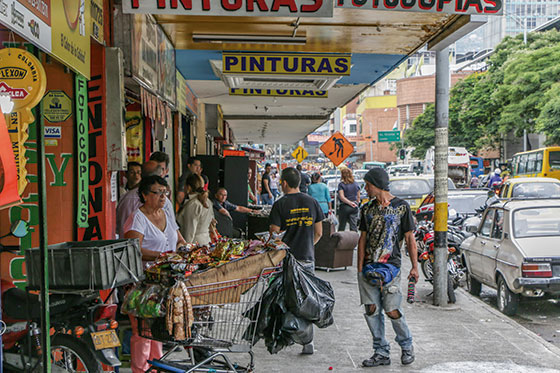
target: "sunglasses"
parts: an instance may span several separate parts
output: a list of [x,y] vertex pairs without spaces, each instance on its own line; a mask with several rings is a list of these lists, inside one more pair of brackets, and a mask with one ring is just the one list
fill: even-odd
[[166,197],[170,195],[169,191],[165,190],[161,190],[155,191],[150,190],[149,192],[157,195],[161,197],[162,195],[166,196]]

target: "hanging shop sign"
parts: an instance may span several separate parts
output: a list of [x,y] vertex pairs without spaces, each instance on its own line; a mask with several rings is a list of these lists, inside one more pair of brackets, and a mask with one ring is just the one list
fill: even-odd
[[270,89],[230,89],[229,95],[250,96],[261,96],[284,97],[291,97],[314,98],[328,98],[328,91],[322,90],[292,90]]
[[135,15],[133,18],[132,53],[132,74],[144,82],[146,86],[154,91],[158,89],[158,74],[157,70],[158,62],[158,31],[156,22],[152,17],[144,15]]
[[126,141],[128,162],[133,162],[143,163],[143,152],[142,148],[143,138],[143,130],[144,124],[141,112],[133,111],[127,111],[125,119],[126,131]]
[[25,167],[26,161],[24,144],[28,137],[27,130],[28,125],[35,120],[30,110],[39,103],[44,94],[46,87],[46,74],[39,60],[32,54],[23,49],[15,48],[5,48],[0,50],[0,95],[8,95],[14,104],[8,119],[8,128],[18,171],[18,193],[22,194],[28,182],[26,178],[27,171]]
[[24,0],[0,0],[0,22],[4,24],[12,30],[47,52],[51,51],[52,42],[51,25],[51,0],[34,1]]
[[175,105],[176,99],[176,85],[175,50],[172,44],[161,27],[158,27],[158,66],[157,64],[158,72],[158,91],[167,102]]
[[91,28],[91,35],[98,43],[104,44],[104,35],[103,30],[104,32],[103,21],[104,17],[103,10],[103,0],[90,0]]
[[166,14],[189,15],[226,16],[278,17],[333,17],[333,1],[315,0],[203,0],[123,0],[123,13]]
[[223,74],[273,75],[280,74],[318,76],[333,76],[350,75],[351,61],[351,54],[283,54],[222,52]]
[[43,115],[49,122],[53,123],[57,123],[66,121],[73,113],[72,105],[72,101],[64,91],[60,90],[53,90],[48,92],[43,99]]
[[189,111],[196,117],[198,114],[198,98],[187,83],[186,86],[186,106]]
[[90,13],[91,7],[85,5],[85,1],[71,0],[50,0],[51,7],[52,29],[52,53],[64,63],[82,75],[87,79],[90,79],[90,33],[91,26]]
[[6,208],[18,203],[21,203],[21,199],[18,193],[18,171],[16,166],[14,154],[12,150],[12,146],[11,139],[9,135],[4,116],[0,111],[0,209]]
[[89,142],[88,113],[87,82],[84,76],[76,75],[75,82],[76,109],[77,163],[77,181],[78,185],[77,202],[77,226],[80,228],[88,228],[89,204],[88,196],[89,186]]
[[187,90],[187,86],[185,78],[182,75],[177,69],[176,71],[176,93],[177,109],[182,115],[186,115]]
[[419,12],[430,12],[450,14],[472,14],[499,15],[503,14],[503,0],[335,0],[337,8],[342,8],[396,11]]

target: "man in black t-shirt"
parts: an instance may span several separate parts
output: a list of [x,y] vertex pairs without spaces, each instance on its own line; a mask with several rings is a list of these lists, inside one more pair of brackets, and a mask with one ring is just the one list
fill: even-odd
[[274,199],[273,195],[271,191],[271,181],[270,174],[271,170],[271,166],[268,162],[265,166],[265,171],[262,176],[261,185],[261,198],[262,204],[267,205],[272,205]]
[[304,172],[303,172],[301,164],[298,164],[296,167],[300,174],[300,183],[299,188],[301,193],[308,193],[308,188],[311,183],[311,180],[309,176]]
[[[295,169],[290,167],[283,170],[280,181],[284,196],[275,202],[273,206],[269,217],[271,234],[285,231],[282,241],[290,248],[290,251],[294,256],[303,266],[311,271],[314,271],[314,245],[318,242],[322,235],[322,221],[325,217],[318,202],[312,197],[299,191],[300,179],[300,173]],[[303,346],[302,354],[313,354],[314,350],[313,342]]]
[[417,257],[417,249],[414,235],[415,223],[408,203],[389,192],[389,177],[383,168],[373,168],[364,177],[366,190],[370,199],[369,203],[362,207],[359,229],[361,233],[358,245],[358,282],[361,303],[365,306],[365,318],[373,337],[374,356],[361,362],[364,367],[390,365],[390,346],[385,336],[383,310],[391,320],[396,336],[396,340],[402,349],[401,362],[404,366],[410,364],[415,360],[411,334],[404,317],[401,306],[402,295],[400,290],[401,268],[401,242],[405,240],[412,266],[408,277],[418,280]]

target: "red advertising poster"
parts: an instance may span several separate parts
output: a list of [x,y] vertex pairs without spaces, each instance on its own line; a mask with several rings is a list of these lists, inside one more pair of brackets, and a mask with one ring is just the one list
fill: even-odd
[[87,228],[78,228],[78,240],[84,241],[93,240],[103,240],[115,238],[116,215],[116,202],[111,202],[111,173],[107,171],[107,149],[105,103],[104,47],[95,43],[91,43],[91,79],[88,83],[89,131],[89,211]]
[[0,209],[6,208],[18,203],[21,203],[21,199],[18,193],[17,171],[12,146],[8,132],[5,119],[3,114],[0,110]]

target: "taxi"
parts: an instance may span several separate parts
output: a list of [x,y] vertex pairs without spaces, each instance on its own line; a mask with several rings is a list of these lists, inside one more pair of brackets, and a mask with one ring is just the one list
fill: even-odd
[[544,177],[522,177],[520,178],[507,179],[501,186],[498,194],[500,199],[521,198],[556,198],[560,197],[560,180],[554,178]]
[[[412,212],[416,212],[420,206],[425,197],[433,191],[434,187],[434,180],[433,175],[425,175],[415,176],[412,175],[408,176],[390,177],[389,188],[391,194],[405,200],[409,203]],[[448,178],[448,189],[455,189],[455,186],[452,181]]]

